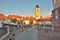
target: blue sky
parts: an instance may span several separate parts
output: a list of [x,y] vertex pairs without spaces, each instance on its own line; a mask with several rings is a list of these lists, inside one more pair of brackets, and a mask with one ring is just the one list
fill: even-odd
[[[24,16],[34,16],[35,14],[35,12],[36,0],[0,0],[0,13],[4,13],[5,15],[14,14]],[[41,15],[44,16],[49,16],[53,8],[52,4],[52,0],[38,0],[38,3],[40,7],[41,11]]]

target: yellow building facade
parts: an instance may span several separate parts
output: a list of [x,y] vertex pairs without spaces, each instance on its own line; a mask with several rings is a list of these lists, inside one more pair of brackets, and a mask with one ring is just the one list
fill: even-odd
[[40,19],[40,9],[39,5],[36,5],[35,12],[35,16],[36,20]]

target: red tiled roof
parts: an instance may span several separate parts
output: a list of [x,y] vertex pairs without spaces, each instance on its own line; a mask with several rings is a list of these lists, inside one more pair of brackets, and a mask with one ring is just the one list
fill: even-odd
[[[23,20],[29,20],[31,17],[34,21],[35,20],[37,19],[31,16],[24,17],[16,15],[9,15],[6,17],[4,14],[0,13],[0,20],[3,19],[8,18],[12,19]],[[40,22],[41,20],[50,21],[51,19],[51,17],[44,17],[43,19],[43,16],[40,16]]]
[[22,19],[22,16],[14,15],[8,15],[8,18],[12,19],[16,19],[19,20],[17,19]]
[[5,15],[1,13],[0,16],[0,20],[3,20],[7,17]]

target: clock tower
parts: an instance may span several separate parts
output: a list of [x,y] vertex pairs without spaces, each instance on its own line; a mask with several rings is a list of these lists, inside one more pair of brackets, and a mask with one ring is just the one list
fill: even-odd
[[35,16],[36,20],[40,19],[40,8],[38,4],[37,4],[35,8]]

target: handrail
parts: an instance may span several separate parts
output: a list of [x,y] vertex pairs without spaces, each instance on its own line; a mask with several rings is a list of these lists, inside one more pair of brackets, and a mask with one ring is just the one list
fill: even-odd
[[0,40],[2,40],[9,35],[9,27],[7,25],[7,33],[3,36],[0,38]]

